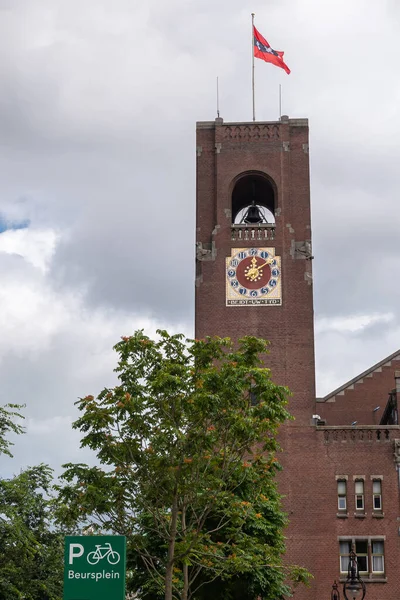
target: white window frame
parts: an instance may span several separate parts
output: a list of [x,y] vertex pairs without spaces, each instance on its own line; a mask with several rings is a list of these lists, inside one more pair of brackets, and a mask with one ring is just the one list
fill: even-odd
[[[348,566],[350,553],[352,545],[352,540],[348,539],[343,539],[345,540],[339,540],[339,565],[340,573],[343,574],[347,574],[348,570]],[[345,553],[341,553],[341,551],[340,547],[341,543],[347,543],[349,547],[347,552]],[[342,571],[342,558],[346,556],[346,569]]]
[[[365,483],[364,479],[358,478],[354,480],[355,488],[355,507],[356,511],[363,512],[364,512],[365,508]],[[357,493],[357,484],[362,484],[362,493]],[[358,506],[358,499],[360,499],[362,504],[362,506]]]
[[[373,493],[373,511],[378,512],[382,512],[382,480],[383,479],[375,477],[377,478],[372,479]],[[375,483],[379,483],[379,493],[374,492],[374,487]],[[380,505],[378,509],[375,505],[375,500],[378,499],[379,497],[379,503]]]
[[[366,557],[366,561],[367,571],[361,570],[359,564],[359,572],[361,577],[372,576],[385,577],[385,546],[386,540],[385,536],[341,536],[338,537],[339,547],[339,562],[340,576],[343,577],[347,574],[349,555],[352,548],[356,551],[357,558]],[[357,553],[357,542],[363,542],[367,543],[367,553]],[[383,570],[375,570],[374,560],[379,558],[382,562],[382,566]],[[348,552],[342,554],[340,546],[342,542],[348,544]],[[377,543],[382,544],[382,552],[376,552],[374,546]],[[342,558],[346,556],[347,562],[346,570],[342,570]]]
[[[368,538],[359,538],[355,540],[353,539],[339,539],[339,551],[340,571],[341,575],[348,574],[348,569],[349,559],[352,548],[355,550],[358,559],[366,557],[366,566],[367,570],[361,570],[359,566],[359,574],[364,576],[369,574],[369,563],[368,548],[369,542]],[[365,542],[367,545],[367,552],[365,553],[356,552],[357,548],[356,547],[357,542]],[[344,543],[348,544],[348,552],[344,553],[340,552],[340,543]],[[343,571],[342,566],[342,558],[346,557],[346,567]]]
[[[384,553],[385,545],[383,540],[373,539],[371,541],[371,570],[372,574],[376,574],[381,575],[385,573],[385,562]],[[381,558],[382,560],[382,570],[374,570],[374,558]],[[383,552],[374,552],[374,544],[378,543],[383,545]]]
[[[341,511],[345,512],[347,509],[347,483],[346,479],[338,479],[337,482],[337,486],[338,506],[338,510]],[[340,484],[344,485],[344,493],[340,493],[339,488]],[[344,506],[340,506],[340,501],[344,499]]]

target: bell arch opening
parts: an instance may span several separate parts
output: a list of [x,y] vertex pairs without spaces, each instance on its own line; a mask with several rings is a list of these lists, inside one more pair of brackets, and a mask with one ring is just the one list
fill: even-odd
[[263,175],[254,173],[250,173],[244,175],[237,180],[232,191],[232,224],[254,224],[275,223],[275,192],[272,183]]

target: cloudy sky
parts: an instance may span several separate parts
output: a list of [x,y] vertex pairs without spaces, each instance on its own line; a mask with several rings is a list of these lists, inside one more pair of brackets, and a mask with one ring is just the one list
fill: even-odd
[[0,472],[6,473],[43,460],[58,468],[63,461],[79,459],[79,437],[70,431],[75,399],[114,383],[112,346],[121,336],[143,326],[150,335],[159,327],[192,334],[194,284],[195,121],[216,118],[215,83],[219,75],[221,116],[226,120],[251,120],[251,12],[256,12],[256,26],[276,49],[283,50],[292,75],[258,60],[256,65],[257,117],[260,121],[278,118],[278,88],[283,85],[283,113],[310,119],[318,395],[326,393],[400,347],[399,211],[400,183],[400,10],[397,0],[163,0],[0,0],[0,382],[0,402],[25,402],[27,434],[17,442],[14,461],[0,459]]

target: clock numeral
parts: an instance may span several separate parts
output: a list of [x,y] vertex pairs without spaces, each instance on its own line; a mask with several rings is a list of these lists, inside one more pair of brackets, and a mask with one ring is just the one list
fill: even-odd
[[231,266],[233,267],[237,267],[239,263],[240,262],[236,259],[232,259],[234,260],[231,260]]
[[256,290],[252,290],[250,293],[250,296],[253,297],[257,297],[258,293]]
[[249,254],[252,256],[258,255],[256,254],[258,253],[257,249],[253,248],[249,250]]
[[269,257],[269,253],[265,251],[262,251],[260,254],[260,255],[263,259],[267,259]]
[[245,252],[239,252],[238,257],[241,259],[243,259],[247,257],[247,253]]
[[276,268],[272,269],[271,273],[274,277],[278,277],[280,273],[281,272],[277,269]]
[[273,279],[272,278],[269,282],[269,286],[271,287],[275,287],[277,285],[277,281]]
[[268,287],[264,287],[262,288],[261,289],[261,294],[267,294],[269,293],[269,289]]
[[231,285],[233,288],[237,288],[239,284],[237,280],[233,280],[231,281]]
[[229,270],[228,271],[228,276],[230,277],[234,277],[236,272],[235,270],[231,269]]
[[243,288],[241,288],[240,287],[239,292],[242,295],[246,295],[247,293],[247,289]]

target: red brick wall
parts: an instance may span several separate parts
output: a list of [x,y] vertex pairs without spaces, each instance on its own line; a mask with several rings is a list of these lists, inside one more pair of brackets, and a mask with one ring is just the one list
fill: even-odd
[[[361,379],[352,384],[341,392],[323,403],[318,401],[316,411],[325,420],[327,425],[349,425],[356,420],[359,425],[369,424],[374,425],[379,424],[387,402],[389,393],[395,386],[395,381],[394,377],[395,371],[400,369],[400,360],[392,360],[387,366],[383,366]],[[374,408],[380,406],[379,410],[374,412]]]
[[[371,439],[360,440],[358,436],[353,437],[348,429],[344,437],[342,430],[336,441],[331,437],[325,443],[323,430],[310,435],[309,447],[297,445],[297,450],[303,455],[304,469],[296,483],[297,489],[292,488],[292,494],[300,494],[299,503],[292,503],[291,525],[288,531],[288,541],[289,557],[295,560],[302,554],[316,577],[311,591],[300,590],[294,597],[304,599],[329,598],[329,590],[334,578],[339,578],[339,549],[338,536],[385,536],[385,575],[388,583],[376,583],[363,578],[368,582],[366,600],[395,600],[400,598],[400,579],[398,573],[400,553],[400,538],[398,534],[399,494],[397,473],[393,455],[394,451],[393,438],[399,437],[398,430],[390,430],[390,440],[383,436],[379,442],[374,434]],[[355,504],[354,477],[365,476],[365,518],[355,518]],[[383,518],[374,517],[372,507],[372,476],[382,476]],[[338,518],[336,476],[347,476],[347,518]],[[311,557],[307,556],[311,547]]]

